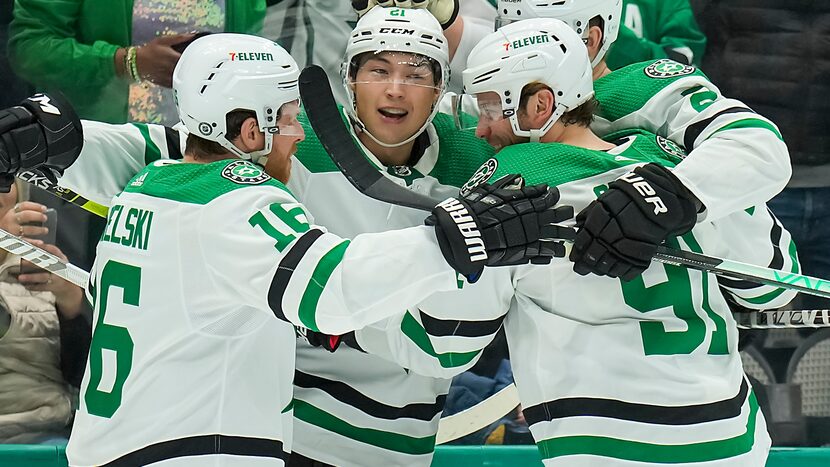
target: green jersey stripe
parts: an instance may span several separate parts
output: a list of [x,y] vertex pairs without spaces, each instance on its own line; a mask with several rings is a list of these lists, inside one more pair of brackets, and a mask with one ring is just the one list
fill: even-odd
[[145,164],[149,164],[161,158],[161,151],[150,136],[147,124],[141,123],[132,123],[140,132],[145,142],[145,152],[144,156]]
[[714,441],[685,444],[676,444],[670,445],[649,443],[599,436],[568,436],[543,440],[537,443],[541,456],[545,459],[571,455],[592,455],[638,462],[663,463],[681,463],[704,462],[729,458],[749,452],[753,447],[755,439],[755,427],[758,409],[758,405],[754,392],[750,392],[749,401],[749,413],[745,432],[735,437]]
[[409,339],[425,353],[437,359],[443,368],[453,368],[465,365],[475,358],[481,352],[478,350],[469,352],[459,353],[447,352],[449,353],[438,353],[434,348],[425,330],[411,314],[407,311],[401,323],[401,330]]
[[294,409],[294,416],[302,421],[357,441],[391,451],[414,455],[432,454],[435,444],[435,435],[424,437],[414,437],[367,428],[357,427],[302,400],[296,399]]
[[327,282],[333,273],[336,267],[339,266],[350,242],[346,240],[337,245],[326,253],[319,261],[314,270],[311,278],[305,290],[301,299],[298,314],[302,323],[308,328],[319,332],[316,322],[316,309],[320,298]]
[[783,138],[779,131],[769,122],[756,118],[748,118],[740,120],[728,124],[714,131],[707,139],[712,137],[716,133],[732,129],[753,128],[765,129],[774,133],[779,140],[783,141]]

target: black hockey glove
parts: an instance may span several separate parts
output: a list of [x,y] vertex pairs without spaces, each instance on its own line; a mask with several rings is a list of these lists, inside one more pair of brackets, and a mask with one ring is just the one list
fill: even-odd
[[684,234],[695,225],[700,201],[666,168],[653,162],[635,169],[609,184],[609,189],[578,214],[576,219],[578,230],[570,258],[574,263],[574,271],[582,275],[590,273],[615,277],[628,281],[640,274],[649,266],[658,246],[667,238]]
[[342,336],[336,335],[329,335],[303,327],[295,326],[295,331],[298,339],[302,339],[312,346],[317,347],[321,347],[331,352],[336,351],[342,341]]
[[59,175],[77,159],[83,144],[83,136],[81,123],[71,105],[59,94],[37,94],[24,100],[20,105],[6,109],[0,110],[0,192],[8,192],[14,175],[20,171],[35,169],[56,184]]
[[471,282],[477,281],[485,266],[501,266],[531,263],[548,264],[552,257],[565,257],[564,240],[573,240],[575,233],[574,228],[554,224],[573,218],[573,208],[569,206],[553,207],[559,199],[558,189],[542,185],[524,187],[521,176],[512,174],[503,177],[491,185],[486,183],[478,185],[467,194],[456,198],[450,198],[434,207],[425,224],[434,226],[441,252],[448,263]]

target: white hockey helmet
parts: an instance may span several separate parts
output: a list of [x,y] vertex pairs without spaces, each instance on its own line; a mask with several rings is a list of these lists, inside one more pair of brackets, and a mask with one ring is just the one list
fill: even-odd
[[[179,117],[189,132],[202,138],[218,143],[233,153],[245,159],[254,159],[270,153],[274,134],[292,130],[278,127],[279,111],[298,111],[299,90],[298,86],[299,68],[293,58],[281,47],[272,41],[252,35],[223,33],[207,35],[196,40],[185,49],[174,70],[173,77],[173,90]],[[265,135],[265,148],[251,153],[244,153],[226,138],[226,115],[233,110],[248,110],[254,112],[260,129]]]
[[[515,135],[529,138],[536,143],[562,115],[588,101],[594,95],[591,65],[583,42],[571,28],[560,20],[540,18],[512,23],[487,36],[476,45],[468,57],[468,67],[463,73],[464,90],[466,94],[497,93],[501,101],[501,109],[496,109],[496,118],[509,118]],[[524,130],[520,128],[517,114],[523,87],[534,82],[540,82],[548,86],[555,95],[555,109],[546,123],[539,129]],[[480,118],[486,118],[487,112],[481,111]]]
[[603,20],[603,42],[596,56],[592,62],[592,66],[596,66],[606,54],[611,44],[617,39],[621,23],[622,9],[622,0],[560,0],[556,1],[546,0],[497,0],[497,13],[496,28],[516,21],[535,18],[554,18],[564,21],[584,39],[587,39],[589,21],[599,15]]
[[[445,94],[450,72],[448,44],[440,24],[426,9],[406,9],[375,6],[358,21],[347,42],[345,58],[341,68],[342,79],[350,102],[349,114],[364,132],[378,144],[385,147],[397,147],[412,141],[425,130],[439,109],[437,104]],[[384,52],[401,52],[425,57],[435,63],[440,69],[439,95],[431,113],[422,127],[414,134],[401,142],[393,144],[383,143],[370,133],[358,116],[352,86],[357,64],[356,58],[365,53],[381,53]]]

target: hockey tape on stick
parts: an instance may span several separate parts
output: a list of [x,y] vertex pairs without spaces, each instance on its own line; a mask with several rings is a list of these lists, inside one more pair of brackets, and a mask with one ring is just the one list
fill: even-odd
[[45,191],[55,196],[101,217],[106,218],[108,211],[107,207],[85,198],[73,191],[62,187],[54,183],[43,175],[33,171],[21,171],[15,177]]
[[306,115],[319,140],[333,161],[350,183],[365,195],[389,203],[429,211],[443,199],[437,200],[406,189],[398,190],[398,186],[384,175],[364,154],[345,125],[342,114],[333,95],[325,71],[317,65],[310,65],[301,72],[299,79],[300,96]]
[[[299,77],[300,94],[308,119],[320,141],[333,161],[349,182],[365,195],[384,202],[429,211],[444,199],[437,199],[414,192],[388,179],[363,153],[344,124],[340,110],[337,105],[325,73],[319,66],[313,65],[304,69]],[[667,264],[680,265],[693,269],[711,272],[717,275],[780,287],[814,295],[830,298],[830,281],[749,264],[660,246],[653,260]]]
[[46,270],[84,289],[89,281],[89,273],[34,245],[19,237],[15,236],[0,228],[0,248],[12,254],[17,255],[41,268]]
[[438,432],[436,438],[436,444],[443,444],[475,432],[486,427],[507,414],[519,405],[518,393],[515,384],[510,384],[480,403],[474,406],[450,416],[441,418],[439,422]]
[[826,309],[818,310],[789,310],[746,312],[740,312],[732,313],[739,329],[765,329],[788,328],[813,328],[830,327],[830,310]]

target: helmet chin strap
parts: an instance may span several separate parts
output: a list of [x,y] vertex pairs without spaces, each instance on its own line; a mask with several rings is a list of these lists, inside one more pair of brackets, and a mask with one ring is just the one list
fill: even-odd
[[412,135],[401,142],[389,144],[381,141],[373,135],[362,121],[357,115],[356,105],[353,104],[352,109],[351,116],[362,132],[369,136],[370,139],[380,146],[387,148],[394,148],[402,146],[414,140],[423,133],[433,120],[438,111],[438,103],[444,95],[443,91],[437,100],[433,105],[432,111],[421,128]]
[[243,159],[257,162],[263,158],[267,160],[267,156],[271,151],[273,143],[273,134],[266,130],[264,132],[265,144],[263,149],[246,153],[242,151],[235,145],[222,135],[216,142],[227,149],[234,154]]
[[511,125],[514,135],[522,137],[528,137],[530,141],[535,143],[540,142],[541,138],[549,131],[562,114],[563,115],[567,109],[565,106],[557,105],[554,111],[540,129],[521,130],[519,125],[518,116],[518,112],[514,112],[510,117]]

